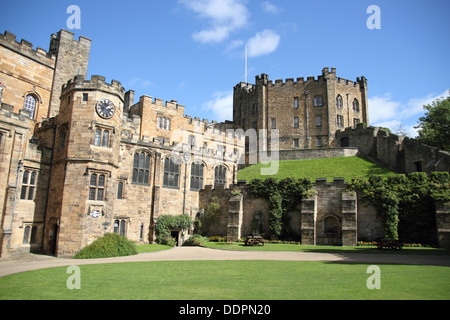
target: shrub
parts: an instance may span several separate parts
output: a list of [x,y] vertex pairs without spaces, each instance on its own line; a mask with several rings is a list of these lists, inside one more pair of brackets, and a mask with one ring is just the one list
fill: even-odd
[[203,243],[208,242],[208,238],[202,236],[197,234],[193,234],[187,241],[185,241],[184,245],[189,246],[199,246]]
[[165,245],[172,246],[172,247],[176,246],[176,240],[175,238],[166,236],[167,237],[163,237],[159,238],[159,243],[163,245]]
[[136,245],[125,237],[114,233],[109,233],[98,239],[91,244],[85,247],[78,252],[74,257],[76,259],[85,259],[102,258],[124,256],[133,255],[137,254]]

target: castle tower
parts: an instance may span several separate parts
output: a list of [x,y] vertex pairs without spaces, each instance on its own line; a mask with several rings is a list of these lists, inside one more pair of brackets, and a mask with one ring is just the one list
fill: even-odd
[[[115,192],[113,188],[116,184],[120,153],[120,136],[125,90],[118,81],[112,80],[111,84],[105,83],[105,78],[100,76],[92,76],[90,81],[85,80],[80,74],[63,86],[61,96],[61,108],[55,122],[54,154],[52,172],[52,179],[49,191],[52,196],[49,200],[46,218],[46,229],[44,243],[45,251],[61,256],[73,255],[77,251],[105,232],[106,228],[112,228],[113,201],[108,201],[114,199]],[[73,197],[74,191],[78,196]]]
[[267,75],[256,76],[255,85],[244,83],[240,83],[234,87],[234,94],[233,119],[236,129],[240,128],[246,131],[250,129],[267,129],[267,136],[271,137],[271,130],[278,129],[280,139],[279,150],[308,149],[325,148],[333,146],[335,132],[346,127],[352,127],[361,122],[368,124],[367,81],[364,77],[358,78],[356,82],[336,77],[336,68],[324,68],[318,78],[312,77],[302,78],[270,81]]
[[91,40],[85,37],[80,36],[78,41],[74,39],[74,35],[71,31],[61,30],[56,35],[52,33],[49,50],[49,54],[56,57],[52,88],[48,118],[56,116],[59,112],[61,89],[63,85],[70,79],[77,75],[87,77]]

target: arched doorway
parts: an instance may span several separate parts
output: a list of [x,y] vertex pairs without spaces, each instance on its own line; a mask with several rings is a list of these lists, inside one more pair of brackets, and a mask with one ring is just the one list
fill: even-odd
[[341,225],[340,220],[337,216],[333,215],[329,215],[324,218],[324,233],[326,240],[327,238],[328,245],[340,245],[341,243],[340,234],[341,236]]

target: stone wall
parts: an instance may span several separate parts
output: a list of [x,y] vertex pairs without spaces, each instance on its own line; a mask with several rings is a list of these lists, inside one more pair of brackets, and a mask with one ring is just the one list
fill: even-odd
[[365,127],[362,123],[355,128],[347,128],[343,131],[336,131],[335,147],[356,147],[361,154],[369,157],[373,160],[381,163],[398,173],[408,173],[420,171],[426,172],[441,171],[450,171],[450,152],[444,151],[422,144],[415,140],[404,136],[399,136],[377,127]]
[[[304,244],[313,245],[337,245],[354,246],[360,238],[367,241],[382,237],[383,228],[381,220],[375,216],[375,209],[369,204],[364,202],[357,193],[349,193],[345,192],[347,186],[343,179],[337,178],[332,182],[328,182],[324,179],[318,179],[314,185],[316,192],[312,197],[303,199],[300,205],[294,210],[288,213],[291,229],[290,233]],[[232,186],[228,189],[213,189],[210,185],[201,191],[199,206],[201,210],[206,210],[213,197],[219,198],[220,210],[216,227],[210,231],[209,235],[233,236],[234,239],[241,238],[251,235],[262,235],[266,238],[270,238],[269,221],[269,207],[266,199],[256,198],[251,195],[249,186],[243,181],[238,184]],[[239,195],[236,191],[240,191]]]

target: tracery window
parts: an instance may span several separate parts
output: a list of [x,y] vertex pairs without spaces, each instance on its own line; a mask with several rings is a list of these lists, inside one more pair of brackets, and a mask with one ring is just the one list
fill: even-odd
[[197,191],[203,188],[203,182],[204,164],[200,162],[196,162],[191,164],[191,172],[190,189],[193,190]]
[[133,167],[133,171],[132,182],[136,184],[145,185],[149,185],[150,169],[150,156],[151,155],[146,152],[140,152],[134,154]]
[[215,171],[214,185],[217,186],[226,185],[226,167],[222,165],[218,165],[220,166],[216,166]]
[[174,159],[172,158],[166,158],[164,161],[164,172],[163,185],[164,187],[173,188],[179,188],[179,177],[180,171],[179,164],[175,163]]

